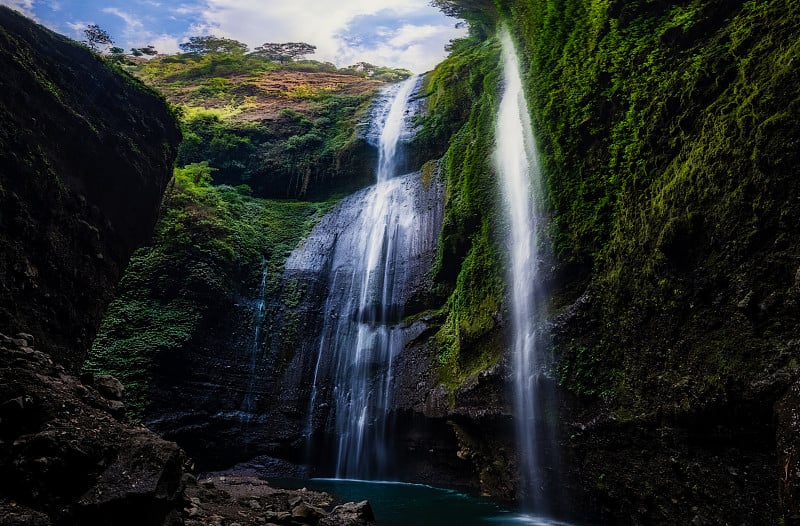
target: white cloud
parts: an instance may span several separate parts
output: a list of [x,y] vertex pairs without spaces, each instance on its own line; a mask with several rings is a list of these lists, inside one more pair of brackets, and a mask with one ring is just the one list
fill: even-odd
[[266,42],[304,41],[317,46],[317,52],[311,57],[317,60],[334,62],[341,66],[364,60],[378,64],[423,71],[430,68],[445,56],[444,45],[451,39],[461,35],[454,27],[455,21],[449,25],[406,25],[397,30],[389,27],[381,28],[385,42],[357,45],[351,41],[346,41],[339,35],[354,18],[390,12],[400,21],[407,16],[419,17],[421,13],[427,13],[441,23],[438,11],[428,5],[428,0],[336,0],[334,9],[328,1],[312,0],[206,0],[201,15],[202,22],[191,28],[189,34],[213,34],[243,41],[252,48]]
[[146,44],[143,40],[140,44],[140,47],[146,45],[153,45],[158,52],[164,54],[172,54],[180,52],[179,43],[183,42],[174,36],[165,34],[156,36],[146,41]]
[[418,25],[406,24],[395,30],[391,31],[385,40],[376,44],[363,43],[358,45],[347,45],[343,43],[339,51],[339,61],[349,64],[360,61],[364,61],[380,65],[389,65],[406,68],[419,73],[433,68],[445,55],[444,47],[452,39],[463,35],[463,31],[455,31],[452,25]]
[[80,32],[88,26],[90,24],[87,22],[78,21],[74,21],[72,22],[65,22],[65,25],[77,33]]
[[140,31],[144,26],[141,20],[140,20],[133,15],[114,7],[102,8],[102,12],[114,15],[120,18],[124,21],[125,25],[124,31],[126,34]]
[[26,16],[35,20],[37,19],[33,11],[34,4],[34,0],[0,0],[0,5],[4,5],[9,7],[20,12]]
[[159,34],[146,29],[147,25],[145,21],[128,12],[116,8],[110,7],[108,8],[103,8],[102,12],[114,15],[122,19],[125,25],[122,33],[123,41],[131,47],[141,47],[147,45],[153,45],[159,53],[176,53],[180,51],[179,44],[179,39],[176,35]]

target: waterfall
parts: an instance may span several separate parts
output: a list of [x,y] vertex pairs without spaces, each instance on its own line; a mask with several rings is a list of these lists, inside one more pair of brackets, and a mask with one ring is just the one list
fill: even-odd
[[336,476],[340,478],[372,478],[389,476],[391,439],[387,429],[392,398],[393,360],[402,347],[401,332],[398,327],[402,317],[403,296],[409,273],[409,268],[422,253],[430,250],[435,237],[422,219],[427,212],[419,209],[424,203],[417,198],[420,177],[399,177],[399,143],[414,131],[410,121],[414,111],[410,96],[419,85],[420,77],[412,77],[385,93],[373,114],[370,137],[378,143],[379,159],[376,174],[376,184],[343,204],[341,214],[349,216],[349,223],[337,232],[329,265],[330,273],[324,320],[312,385],[307,434],[312,432],[312,420],[319,403],[321,386],[333,385],[329,396],[335,421],[332,425],[336,443]]
[[503,91],[498,111],[494,160],[499,176],[509,229],[506,241],[509,249],[507,278],[510,294],[514,408],[521,479],[525,505],[538,512],[547,511],[548,503],[543,490],[544,469],[541,461],[548,437],[541,431],[543,415],[537,414],[541,407],[542,390],[546,388],[542,350],[537,348],[536,322],[541,318],[541,313],[537,312],[539,273],[541,255],[537,244],[540,228],[542,189],[540,169],[527,104],[525,98],[518,59],[509,31],[503,27],[500,32],[502,47],[503,79]]
[[241,416],[248,421],[252,416],[252,412],[254,408],[254,387],[256,379],[256,368],[260,352],[261,340],[261,333],[266,311],[266,290],[268,270],[267,260],[262,257],[262,270],[258,296],[253,305],[253,322],[252,320],[253,332],[252,343],[250,347],[250,359],[247,389],[240,408]]

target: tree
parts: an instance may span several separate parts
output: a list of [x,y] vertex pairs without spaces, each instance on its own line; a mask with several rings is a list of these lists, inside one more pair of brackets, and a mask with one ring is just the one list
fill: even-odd
[[201,36],[190,37],[188,42],[178,45],[185,53],[201,55],[216,54],[226,54],[241,55],[247,52],[248,48],[246,44],[235,40],[222,37],[217,37],[213,35]]
[[346,69],[356,72],[366,77],[372,76],[378,68],[378,66],[372,64],[364,61],[346,67]]
[[437,8],[447,16],[466,20],[470,25],[470,32],[479,29],[481,33],[488,34],[492,32],[494,27],[494,21],[497,19],[496,14],[496,8],[492,0],[429,0],[430,5]]
[[108,53],[109,53],[108,57],[112,62],[116,62],[122,64],[126,62],[126,58],[124,49],[116,46],[110,48]]
[[307,55],[315,53],[316,46],[302,42],[290,42],[286,43],[266,43],[255,48],[251,55],[261,57],[281,63],[284,63],[301,59]]
[[135,48],[131,48],[129,53],[133,56],[138,57],[144,56],[142,55],[153,56],[158,53],[153,45],[149,45],[145,47]]
[[108,32],[99,27],[97,24],[90,24],[83,31],[85,38],[82,42],[88,46],[93,52],[100,52],[105,48],[112,45],[114,43]]

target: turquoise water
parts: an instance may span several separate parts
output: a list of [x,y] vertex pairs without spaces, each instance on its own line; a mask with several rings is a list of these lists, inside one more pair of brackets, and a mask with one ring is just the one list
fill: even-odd
[[339,502],[369,500],[376,518],[376,526],[508,526],[512,525],[551,526],[570,526],[569,524],[543,517],[510,512],[491,500],[473,496],[453,490],[418,484],[332,479],[311,479],[298,481],[273,481],[276,486],[286,486],[305,487],[311,490],[322,491],[332,494]]

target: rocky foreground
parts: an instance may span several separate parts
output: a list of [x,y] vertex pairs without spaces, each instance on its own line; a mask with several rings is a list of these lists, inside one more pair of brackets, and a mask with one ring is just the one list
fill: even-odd
[[121,384],[111,377],[84,375],[79,378],[68,373],[48,356],[34,348],[34,337],[20,332],[14,338],[0,334],[0,525],[46,526],[51,524],[156,525],[290,525],[357,526],[369,524],[374,520],[368,502],[343,504],[330,510],[333,500],[329,495],[307,491],[279,490],[256,478],[238,477],[219,477],[198,483],[192,474],[190,460],[175,443],[164,440],[145,428],[133,426],[125,421]]
[[370,504],[366,501],[341,504],[330,509],[334,501],[329,494],[305,490],[290,490],[273,488],[265,481],[249,476],[222,476],[189,483],[186,489],[189,505],[185,512],[186,526],[283,525],[356,526],[372,524],[374,517]]

